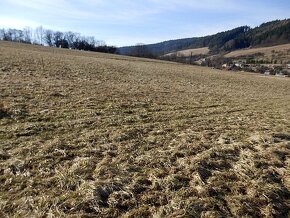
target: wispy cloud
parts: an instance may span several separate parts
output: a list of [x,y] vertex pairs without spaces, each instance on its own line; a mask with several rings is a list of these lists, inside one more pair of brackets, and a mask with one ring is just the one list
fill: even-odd
[[133,44],[139,42],[150,43],[177,38],[198,36],[210,34],[236,27],[236,26],[245,25],[255,26],[265,21],[290,17],[290,4],[289,0],[281,0],[277,1],[265,0],[184,0],[85,0],[31,0],[27,1],[21,0],[1,0],[0,15],[0,27],[14,27],[43,25],[45,27],[64,31],[71,30],[98,37],[116,45]]
[[52,0],[48,1],[42,0],[31,0],[27,1],[17,0],[3,0],[15,6],[22,7],[26,9],[32,10],[32,12],[36,12],[41,13],[45,16],[45,15],[49,14],[51,17],[56,16],[56,18],[60,18],[64,17],[69,18],[73,18],[78,16],[78,19],[82,19],[82,16],[87,16],[91,15],[85,11],[77,9],[77,7],[68,1],[66,0]]

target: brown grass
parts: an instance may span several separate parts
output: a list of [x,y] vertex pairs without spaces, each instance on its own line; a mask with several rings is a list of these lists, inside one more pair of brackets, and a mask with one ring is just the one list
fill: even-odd
[[256,48],[246,49],[237,50],[229,53],[225,55],[225,57],[230,58],[240,57],[241,56],[254,55],[258,53],[260,53],[264,54],[265,57],[269,59],[273,58],[274,59],[281,59],[281,57],[285,58],[286,57],[289,62],[290,60],[290,44],[284,44],[282,45],[267,47]]
[[[204,48],[190,49],[182,50],[177,52],[177,56],[183,56],[188,57],[192,55],[190,54],[195,55],[202,55],[202,54],[204,55],[209,53],[209,51],[210,51],[208,47],[202,47]],[[169,53],[163,56],[169,56],[175,53]]]
[[232,73],[180,64],[119,56],[0,42],[0,100],[11,115],[0,118],[0,217],[7,217],[181,217],[289,217],[290,177],[289,162],[290,114],[290,80],[286,78],[264,77],[254,74]]

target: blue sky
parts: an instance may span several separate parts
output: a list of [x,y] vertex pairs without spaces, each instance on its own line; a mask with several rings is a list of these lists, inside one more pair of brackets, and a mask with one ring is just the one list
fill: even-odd
[[116,46],[133,45],[137,43],[153,43],[166,40],[197,36],[202,36],[234,28],[243,25],[248,25],[254,27],[264,22],[279,19],[290,18],[290,0],[166,0],[74,0],[0,0],[0,27],[22,28],[26,26],[35,27],[41,25],[45,28],[56,30],[67,31],[71,30],[86,35],[94,36],[100,40],[104,40],[107,44]]

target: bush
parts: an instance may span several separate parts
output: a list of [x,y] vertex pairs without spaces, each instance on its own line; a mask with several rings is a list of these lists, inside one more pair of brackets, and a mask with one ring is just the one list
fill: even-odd
[[9,111],[5,108],[3,103],[1,101],[0,103],[0,119],[4,118],[5,117],[9,117],[10,115]]

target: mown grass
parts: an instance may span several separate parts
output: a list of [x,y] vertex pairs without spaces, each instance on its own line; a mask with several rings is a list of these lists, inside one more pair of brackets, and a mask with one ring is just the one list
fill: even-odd
[[290,178],[289,164],[290,106],[289,79],[263,77],[254,74],[232,73],[166,62],[86,52],[55,49],[0,42],[0,95],[2,104],[0,110],[5,112],[0,121],[0,214],[4,217],[40,217],[44,216],[107,217],[284,217],[289,216]]

